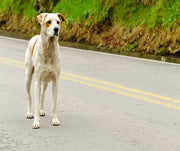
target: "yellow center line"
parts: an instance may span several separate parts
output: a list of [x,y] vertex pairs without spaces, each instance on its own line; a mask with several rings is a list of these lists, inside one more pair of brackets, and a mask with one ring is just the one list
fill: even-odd
[[[149,102],[160,105],[171,108],[178,110],[180,110],[180,106],[174,105],[168,103],[162,102],[152,99],[151,99],[144,97],[129,93],[128,93],[121,91],[113,89],[98,85],[90,83],[83,81],[82,81],[75,79],[70,78],[65,76],[61,76],[62,79],[68,80],[82,84],[87,85],[91,87],[102,89],[108,91],[122,95],[135,98],[138,99]],[[19,66],[21,65],[13,64],[5,61],[1,61],[0,59],[0,62],[6,64],[20,68],[24,68],[24,66]]]
[[25,63],[20,61],[15,60],[6,58],[4,57],[0,57],[1,60],[10,61],[8,62],[16,63],[20,64],[25,65]]
[[20,68],[24,68],[24,66],[15,64],[5,61],[0,60],[0,63],[2,63],[6,64]]
[[[78,78],[84,80],[91,81],[99,83],[106,85],[112,86],[118,88],[126,90],[133,92],[134,92],[150,96],[158,98],[165,100],[172,101],[178,103],[180,103],[180,100],[175,99],[173,98],[167,97],[152,93],[139,90],[128,87],[127,87],[120,85],[104,81],[90,78],[86,77],[73,74],[65,72],[63,72],[61,73],[67,76]],[[4,57],[0,57],[0,59],[4,59],[2,60],[4,61],[0,60],[1,63],[5,63],[10,65],[22,68],[24,68],[24,66],[23,67],[22,65],[24,65],[25,64],[23,62],[15,60],[9,59]],[[12,63],[16,63],[21,64],[21,65],[22,66],[17,65]],[[7,62],[8,60],[9,62]],[[10,61],[11,63],[9,63]],[[158,104],[157,102],[156,104]]]
[[79,83],[93,87],[98,88],[112,92],[126,96],[132,97],[135,98],[149,102],[161,105],[167,107],[172,108],[178,110],[180,109],[180,106],[174,105],[168,103],[162,102],[152,99],[151,99],[144,97],[129,93],[128,93],[121,91],[113,89],[98,85],[90,83],[83,81],[81,81],[76,79],[68,78],[70,77],[61,76],[62,79],[73,81]]
[[133,88],[127,87],[120,85],[104,81],[94,79],[81,76],[69,73],[64,72],[62,73],[68,76],[79,78],[85,80],[91,81],[103,84],[111,86],[122,89],[127,90],[129,91],[138,93],[154,97],[159,98],[165,100],[172,101],[178,103],[180,103],[180,100],[178,100],[173,98],[167,97],[152,93],[139,90]]

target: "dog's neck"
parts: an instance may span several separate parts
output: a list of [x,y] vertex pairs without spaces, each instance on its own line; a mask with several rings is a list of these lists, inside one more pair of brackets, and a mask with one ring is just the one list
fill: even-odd
[[56,57],[58,52],[56,51],[58,46],[58,38],[57,36],[51,37],[46,36],[45,34],[41,33],[42,47],[42,52],[45,63],[50,62],[52,62],[52,60],[53,62],[55,55]]
[[50,52],[53,52],[57,46],[58,41],[58,37],[57,36],[49,37],[42,33],[41,32],[41,37],[43,49],[45,51],[49,51],[49,49],[51,49]]

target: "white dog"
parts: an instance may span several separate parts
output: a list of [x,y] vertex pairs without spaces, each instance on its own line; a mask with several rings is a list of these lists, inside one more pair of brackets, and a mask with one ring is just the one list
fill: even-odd
[[[63,15],[59,13],[55,14],[49,13],[43,13],[39,15],[38,14],[37,18],[41,26],[41,31],[40,35],[37,35],[32,38],[29,42],[25,57],[26,69],[26,73],[25,77],[27,94],[28,98],[28,106],[27,113],[26,117],[29,119],[33,118],[31,100],[31,96],[30,92],[31,82],[33,74],[34,72],[35,78],[35,116],[32,128],[37,129],[40,127],[40,117],[38,116],[45,116],[44,107],[44,97],[48,84],[48,82],[52,81],[53,106],[52,113],[53,118],[52,119],[52,123],[54,126],[58,126],[60,122],[59,121],[57,114],[57,101],[58,81],[60,73],[59,47],[58,40],[61,22],[66,20],[65,19]],[[42,93],[41,90],[41,84],[42,86]]]

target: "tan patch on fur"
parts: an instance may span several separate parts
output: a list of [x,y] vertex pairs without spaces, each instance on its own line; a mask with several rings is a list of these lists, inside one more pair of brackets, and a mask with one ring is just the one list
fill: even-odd
[[61,21],[66,22],[66,20],[64,16],[60,13],[57,13],[58,16]]
[[31,52],[31,58],[33,56],[34,48],[38,40],[39,39],[37,39],[34,44]]
[[49,19],[45,24],[45,26],[47,29],[50,25],[51,24],[47,22],[51,21]]

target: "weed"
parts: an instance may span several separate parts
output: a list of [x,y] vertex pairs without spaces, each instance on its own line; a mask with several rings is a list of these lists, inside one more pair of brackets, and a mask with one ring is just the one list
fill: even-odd
[[67,21],[62,27],[60,39],[63,40],[88,44],[107,48],[111,53],[111,49],[117,49],[117,51],[137,51],[145,53],[160,55],[179,54],[180,50],[180,0],[173,0],[169,1],[161,0],[92,0],[18,0],[0,0],[0,29],[9,31],[25,33],[37,34],[39,31],[36,19],[37,14],[44,12],[62,13],[65,17]]

